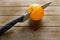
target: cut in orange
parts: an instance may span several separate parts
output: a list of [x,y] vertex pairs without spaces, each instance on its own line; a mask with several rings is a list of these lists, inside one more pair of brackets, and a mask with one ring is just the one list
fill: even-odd
[[27,13],[31,13],[29,17],[30,17],[31,20],[36,20],[34,21],[41,20],[44,15],[44,10],[40,5],[36,4],[31,4],[27,9]]

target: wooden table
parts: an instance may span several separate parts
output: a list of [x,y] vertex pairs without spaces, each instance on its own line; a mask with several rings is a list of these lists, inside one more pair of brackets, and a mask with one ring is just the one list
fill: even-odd
[[[25,14],[26,9],[28,6],[29,5],[33,3],[41,4],[42,5],[47,3],[51,1],[52,1],[52,3],[49,7],[45,9],[45,14],[43,18],[40,22],[34,22],[30,21],[29,19],[24,22],[20,23],[18,23],[12,28],[4,34],[5,35],[0,36],[0,40],[60,40],[60,0],[0,0],[0,25],[1,27],[5,24],[12,19],[13,19],[22,15]],[[36,26],[39,27],[37,26],[41,27],[36,31],[31,31],[33,30],[29,29],[29,26],[36,27]],[[34,25],[34,24],[35,23],[39,25],[32,26]]]

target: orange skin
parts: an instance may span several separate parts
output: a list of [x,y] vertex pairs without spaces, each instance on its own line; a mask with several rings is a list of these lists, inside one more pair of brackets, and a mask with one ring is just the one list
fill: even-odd
[[27,13],[31,13],[29,17],[31,18],[29,19],[36,21],[41,20],[44,15],[44,10],[40,5],[36,4],[31,4],[27,9]]

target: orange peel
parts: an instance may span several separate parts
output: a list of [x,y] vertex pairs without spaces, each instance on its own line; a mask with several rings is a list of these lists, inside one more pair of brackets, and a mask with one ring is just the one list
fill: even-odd
[[34,21],[41,20],[44,15],[44,9],[38,4],[33,4],[29,5],[29,7],[27,9],[27,13],[31,13],[29,17],[30,17],[31,20],[36,20]]

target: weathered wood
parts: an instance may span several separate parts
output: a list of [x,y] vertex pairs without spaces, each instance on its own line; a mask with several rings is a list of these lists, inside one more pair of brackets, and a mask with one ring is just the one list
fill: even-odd
[[18,16],[0,16],[1,17],[0,20],[0,25],[3,25],[12,19],[16,18]]
[[60,29],[59,31],[60,27],[39,27],[41,28],[36,31],[33,31],[28,28],[24,27],[26,28],[15,27],[13,28],[9,31],[4,34],[5,35],[0,36],[0,40],[60,40]]
[[[60,0],[0,0],[0,26],[4,26],[4,24],[8,23],[10,20],[15,19],[15,18],[20,16],[24,14],[26,10],[28,5],[35,3],[39,4],[44,5],[44,4],[49,2],[52,1],[52,3],[49,7],[45,9],[45,15],[41,21],[34,22],[34,21],[29,20],[29,19],[24,22],[20,23],[18,23],[12,28],[4,34],[5,35],[0,36],[0,40],[60,40]],[[34,27],[32,28],[39,27],[41,27],[36,31],[34,31],[30,28],[30,27]],[[26,26],[31,26],[29,27],[28,27]],[[24,26],[25,26],[25,27],[24,28]],[[44,27],[43,28],[43,26],[44,26]]]
[[[0,16],[10,16],[21,15],[25,14],[25,12],[27,8],[28,7],[0,7]],[[50,6],[46,8],[45,11],[45,15],[60,15],[60,7],[50,7]]]
[[[26,10],[28,5],[35,3],[39,4],[44,5],[44,4],[49,2],[52,1],[52,3],[49,7],[45,9],[45,15],[41,21],[34,22],[34,21],[29,20],[29,19],[24,22],[20,23],[18,23],[12,28],[4,34],[5,35],[0,36],[0,40],[60,40],[60,0],[0,0],[0,26],[4,26],[4,24],[8,23],[10,20],[15,19],[15,18],[20,16],[24,14]],[[33,30],[29,28],[32,26],[33,28],[37,27],[41,27],[36,31],[33,31]],[[30,27],[28,27],[26,26],[30,26]],[[24,26],[25,26],[25,27],[24,28]],[[44,27],[43,28],[43,26],[44,26]]]
[[[60,16],[44,16],[42,20],[38,22],[33,22],[29,20],[25,20],[27,21],[20,23],[18,23],[14,26],[29,26],[37,24],[40,26],[60,26]],[[7,21],[9,21],[16,18],[17,17],[19,16],[0,16],[0,26],[2,26],[7,23],[9,22]]]
[[28,6],[30,4],[34,3],[41,4],[42,5],[51,1],[54,2],[52,4],[56,6],[60,6],[60,0],[0,0],[0,6]]

